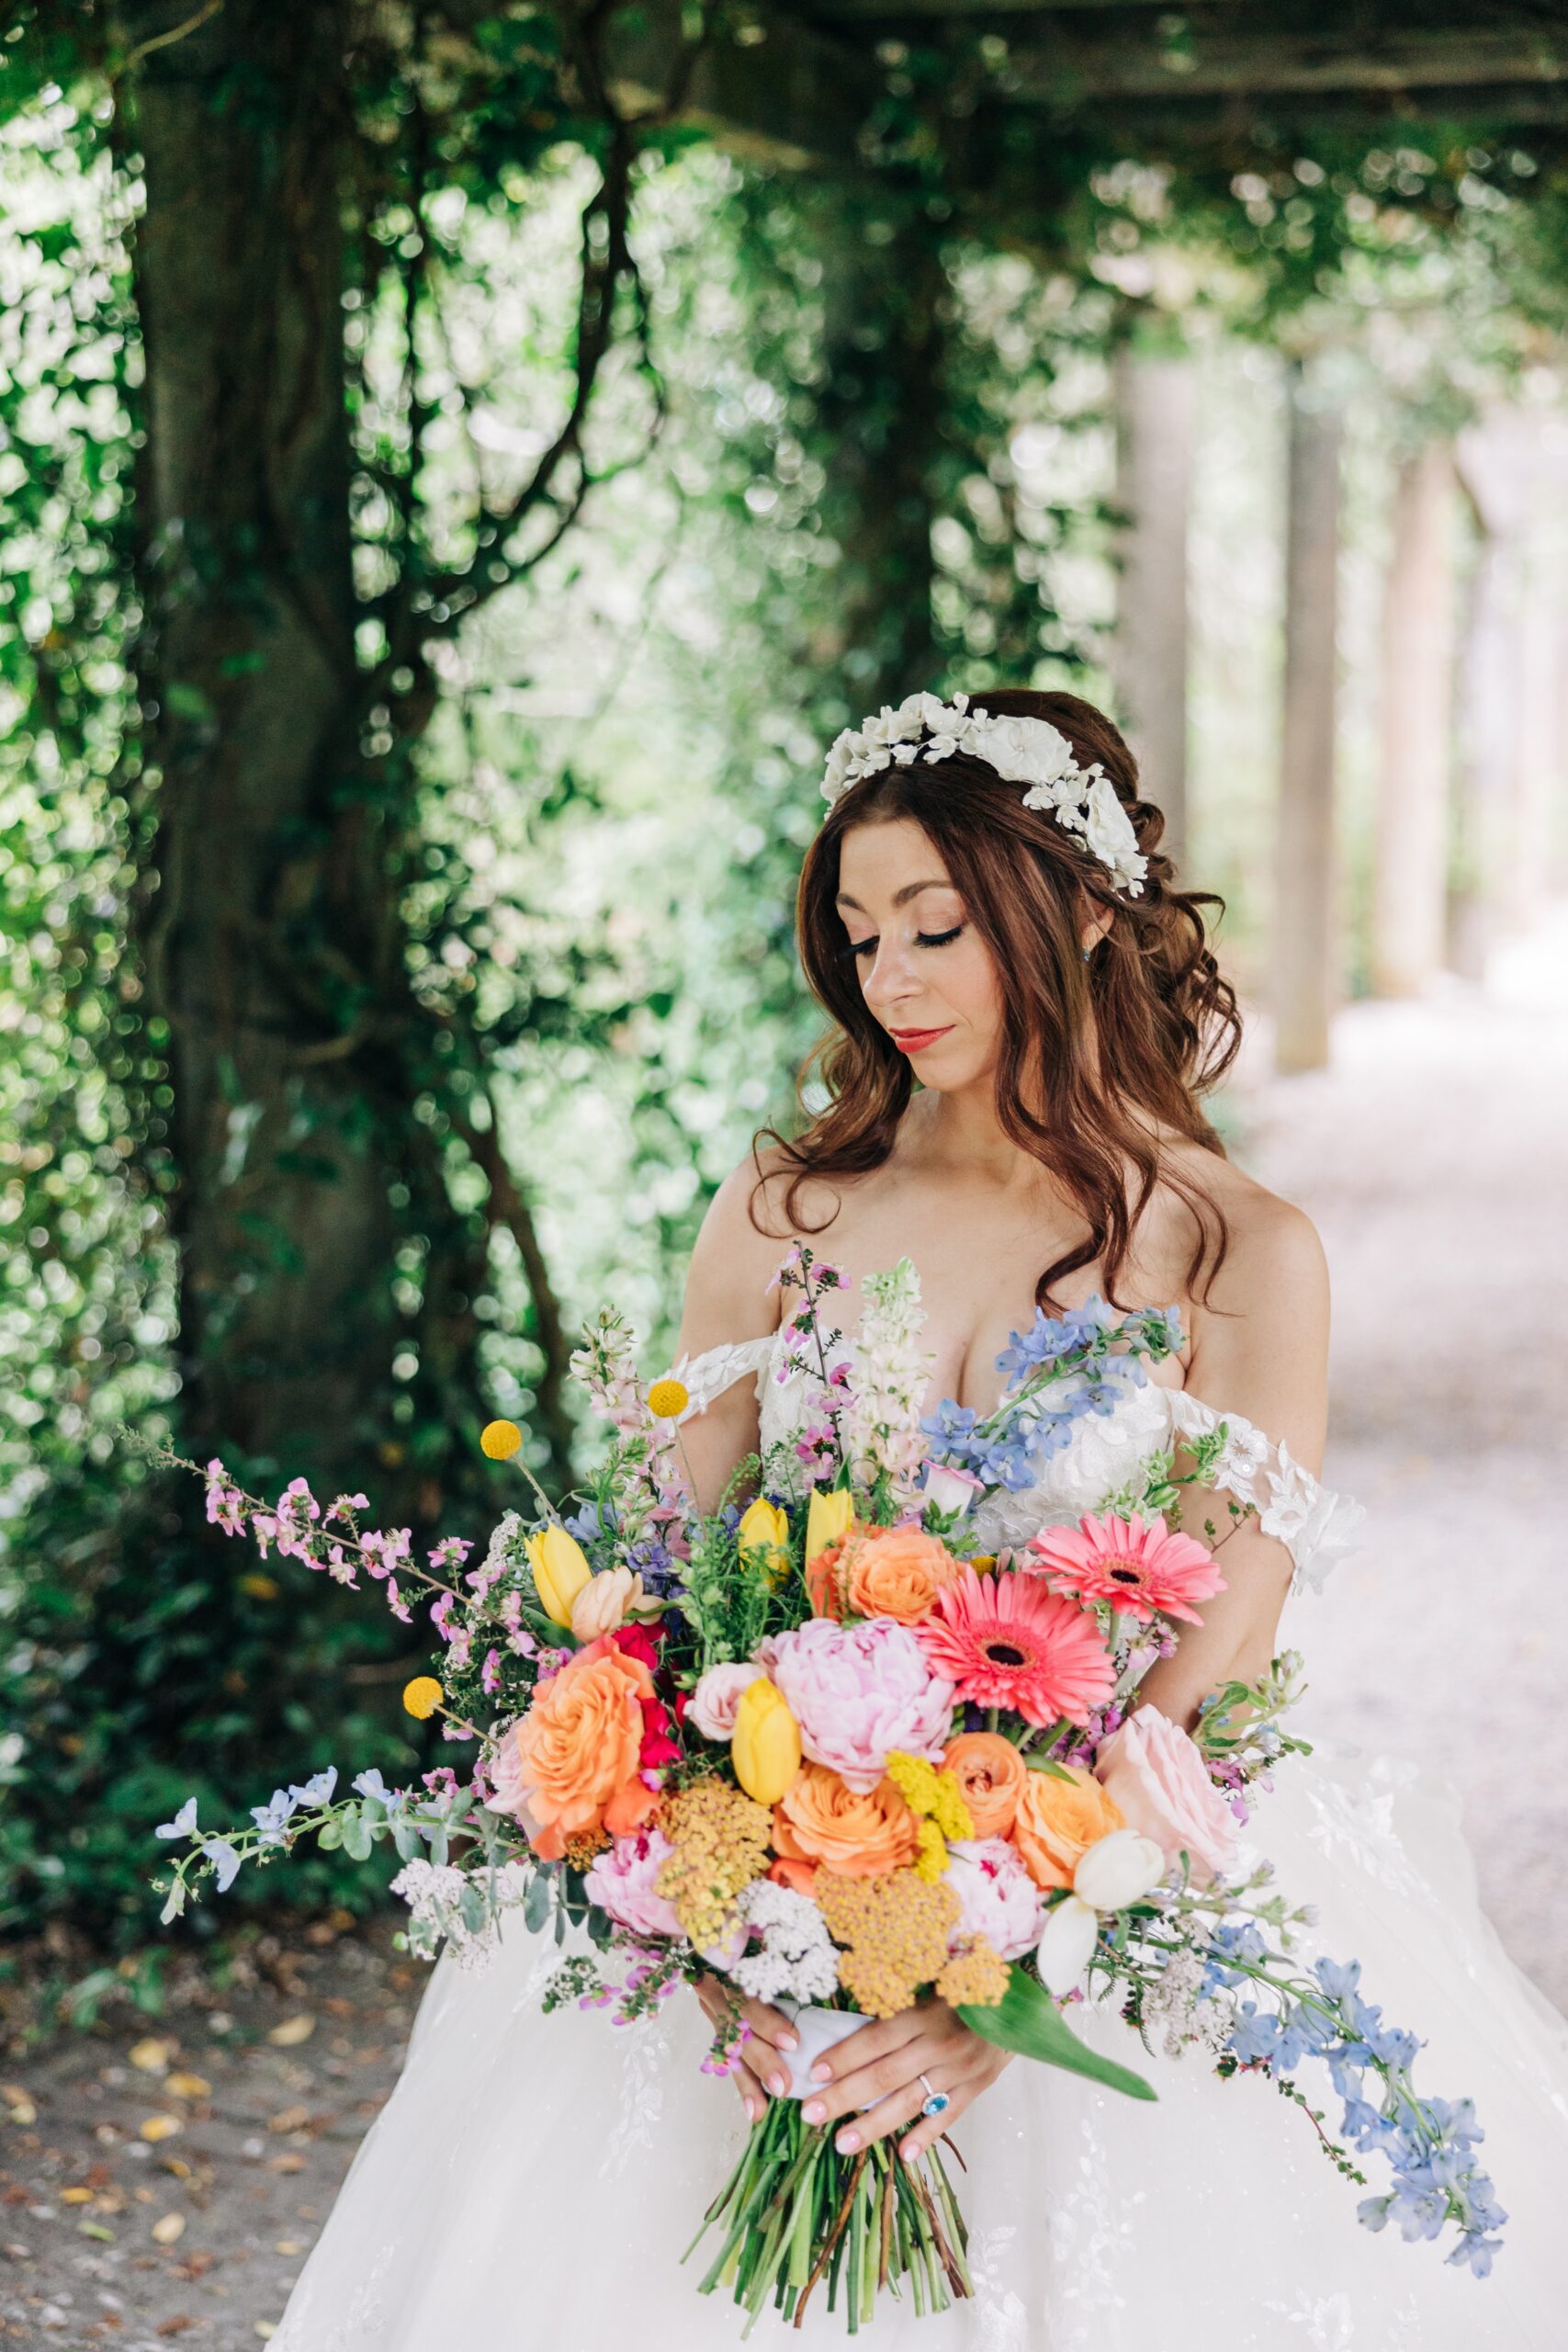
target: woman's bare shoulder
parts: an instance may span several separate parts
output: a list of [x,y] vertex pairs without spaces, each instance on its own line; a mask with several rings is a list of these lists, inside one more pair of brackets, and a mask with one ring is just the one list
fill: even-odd
[[1224,1220],[1226,1238],[1223,1261],[1214,1273],[1204,1305],[1224,1318],[1283,1316],[1298,1328],[1321,1322],[1325,1333],[1328,1306],[1328,1272],[1323,1244],[1312,1219],[1303,1209],[1271,1191],[1235,1163],[1196,1149],[1172,1156],[1172,1167],[1201,1194]]
[[709,1205],[690,1261],[682,1342],[693,1351],[725,1341],[759,1337],[776,1327],[779,1301],[770,1286],[786,1248],[797,1230],[812,1231],[830,1219],[835,1202],[829,1190],[818,1182],[803,1186],[797,1205],[805,1225],[798,1227],[790,1220],[787,1199],[792,1165],[780,1147],[768,1146],[749,1156],[723,1181]]

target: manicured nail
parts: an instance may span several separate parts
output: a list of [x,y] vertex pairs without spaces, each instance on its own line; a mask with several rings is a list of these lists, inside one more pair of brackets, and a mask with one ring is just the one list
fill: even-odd
[[826,2060],[816,2062],[811,2071],[812,2080],[824,2083],[831,2079],[831,2066]]
[[778,2045],[783,2050],[791,2052],[798,2048],[798,2039],[793,2034],[788,2032],[780,2035]]
[[854,2153],[859,2147],[860,2143],[858,2132],[848,2131],[838,2135],[835,2143],[837,2151],[841,2154]]
[[784,2096],[787,2088],[787,2079],[782,2073],[773,2073],[768,2077],[768,2086],[776,2098]]
[[804,2120],[812,2124],[818,2124],[825,2120],[825,2103],[820,2100],[810,2100],[803,2108],[802,2112]]
[[900,2155],[904,2160],[908,2161],[912,2160],[916,2152],[914,2141],[910,2140],[903,2143],[900,2148]]

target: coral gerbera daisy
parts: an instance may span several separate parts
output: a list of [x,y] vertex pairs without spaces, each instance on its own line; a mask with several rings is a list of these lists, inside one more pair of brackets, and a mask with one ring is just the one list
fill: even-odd
[[1075,1527],[1049,1528],[1032,1540],[1029,1547],[1054,1591],[1069,1594],[1084,1604],[1107,1602],[1116,1611],[1147,1623],[1157,1612],[1194,1623],[1202,1622],[1193,1604],[1226,1588],[1213,1554],[1193,1539],[1168,1530],[1163,1516],[1147,1524],[1139,1517],[1097,1516],[1089,1514]]
[[914,1629],[936,1674],[953,1683],[961,1702],[1008,1708],[1039,1727],[1062,1719],[1086,1725],[1091,1710],[1111,1695],[1115,1669],[1094,1619],[1073,1602],[1048,1590],[1036,1579],[1013,1572],[980,1575],[969,1570],[939,1595],[929,1616]]

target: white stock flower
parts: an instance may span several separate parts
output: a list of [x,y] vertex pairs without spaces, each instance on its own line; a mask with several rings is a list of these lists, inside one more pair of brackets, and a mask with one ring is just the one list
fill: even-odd
[[1098,1912],[1117,1912],[1141,1900],[1167,1875],[1163,1851],[1155,1841],[1124,1827],[1103,1836],[1086,1849],[1074,1870],[1073,1888],[1076,1894]]
[[925,1321],[918,1273],[907,1257],[887,1272],[866,1276],[861,1285],[866,1304],[855,1349],[845,1428],[845,1444],[857,1483],[869,1487],[886,1471],[897,1501],[909,1502],[925,1451],[919,1413],[934,1360],[919,1346]]

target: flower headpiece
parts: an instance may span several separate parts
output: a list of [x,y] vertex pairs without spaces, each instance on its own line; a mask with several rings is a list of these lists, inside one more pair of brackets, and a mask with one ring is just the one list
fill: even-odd
[[950,704],[927,692],[909,695],[896,710],[889,707],[840,733],[829,750],[821,788],[829,808],[855,783],[895,763],[906,767],[919,758],[932,764],[962,752],[987,763],[1002,780],[1025,786],[1023,805],[1050,812],[1066,831],[1076,834],[1129,897],[1140,896],[1147,865],[1128,812],[1099,762],[1081,768],[1067,738],[1043,718],[971,711],[968,695],[957,695]]

